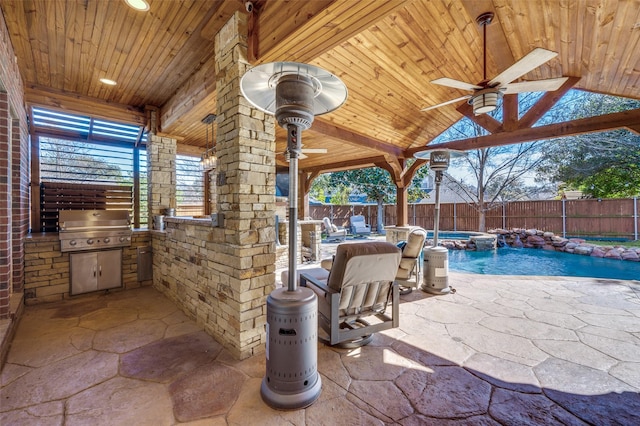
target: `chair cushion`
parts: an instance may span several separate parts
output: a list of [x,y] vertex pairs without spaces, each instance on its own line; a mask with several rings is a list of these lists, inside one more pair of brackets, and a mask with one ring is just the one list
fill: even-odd
[[338,246],[328,282],[328,287],[340,292],[345,286],[350,286],[378,281],[393,281],[396,275],[401,256],[401,250],[392,243],[382,242],[367,242],[361,243],[342,244]]
[[324,259],[321,260],[321,268],[326,269],[324,270],[330,271],[332,267],[333,263],[333,256],[332,258],[328,258]]
[[426,238],[426,231],[421,228],[417,228],[410,232],[407,238],[407,243],[404,247],[402,257],[417,258],[423,248]]
[[400,262],[396,277],[396,280],[406,280],[410,278],[415,265],[417,260],[414,258],[402,258]]

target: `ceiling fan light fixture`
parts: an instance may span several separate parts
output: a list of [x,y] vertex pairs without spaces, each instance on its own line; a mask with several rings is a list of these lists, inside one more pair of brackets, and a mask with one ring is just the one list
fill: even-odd
[[488,113],[493,111],[497,108],[499,99],[502,97],[502,92],[498,91],[491,91],[485,92],[472,97],[469,102],[473,107],[474,115],[479,115]]

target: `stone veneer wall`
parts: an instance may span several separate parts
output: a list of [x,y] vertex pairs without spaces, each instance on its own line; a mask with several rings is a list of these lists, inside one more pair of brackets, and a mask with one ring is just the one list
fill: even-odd
[[214,229],[207,220],[165,218],[166,233],[153,231],[154,263],[154,286],[177,302],[183,311],[188,312],[237,358],[243,359],[266,350],[266,299],[275,286],[275,120],[250,105],[240,92],[240,79],[250,66],[246,58],[247,44],[247,16],[236,12],[215,37],[215,70],[217,78],[217,139],[216,148],[218,157],[216,191],[217,212],[224,214],[224,225]]
[[[59,240],[57,234],[42,234],[30,237],[25,240],[25,304],[30,305],[56,301],[69,298],[70,282],[70,268],[69,253],[61,253]],[[123,289],[135,288],[145,285],[152,285],[152,280],[137,282],[137,248],[151,245],[150,231],[135,231],[132,235],[132,246],[123,248]],[[118,289],[113,289],[109,291],[118,291]]]
[[148,168],[148,205],[149,216],[148,221],[149,227],[152,227],[154,215],[160,215],[164,214],[164,209],[169,208],[176,208],[176,162],[177,144],[176,140],[168,137],[161,137],[151,133],[147,146]]

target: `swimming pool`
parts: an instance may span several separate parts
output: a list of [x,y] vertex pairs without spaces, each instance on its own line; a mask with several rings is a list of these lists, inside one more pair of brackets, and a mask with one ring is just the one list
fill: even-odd
[[[439,240],[461,240],[465,241],[469,240],[473,235],[474,237],[488,235],[483,233],[475,232],[471,232],[449,231],[443,231],[445,232],[439,231],[438,236]],[[434,235],[432,230],[427,233],[427,239],[433,239]]]
[[615,260],[544,250],[532,249],[501,248],[494,251],[477,251],[449,250],[449,267],[453,271],[501,275],[529,275],[552,276],[570,276],[636,280],[640,280],[640,262],[635,262]]

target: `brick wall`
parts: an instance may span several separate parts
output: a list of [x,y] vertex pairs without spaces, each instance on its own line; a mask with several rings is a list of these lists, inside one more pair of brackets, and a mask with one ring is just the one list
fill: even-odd
[[[69,253],[61,253],[57,234],[41,234],[25,239],[25,304],[30,305],[57,301],[69,298],[70,284],[70,268]],[[152,284],[152,280],[137,282],[137,248],[151,245],[149,231],[137,231],[133,233],[131,247],[123,247],[123,289],[129,289]]]
[[29,186],[30,177],[28,135],[23,83],[15,59],[15,55],[6,26],[3,15],[0,13],[0,319],[12,317],[11,306],[17,303],[11,303],[12,296],[20,298],[24,280],[23,263],[24,254],[22,241],[28,232]]
[[24,133],[20,127],[20,120],[13,118],[12,127],[12,235],[12,251],[13,259],[12,263],[13,275],[12,289],[13,293],[22,293],[24,285],[24,237],[29,233],[29,214],[30,196],[29,192],[30,174],[30,154],[27,137],[21,137]]
[[11,156],[7,154],[11,153],[10,144],[10,127],[8,97],[6,93],[0,92],[0,318],[8,318],[12,278],[12,264],[11,199],[10,183]]

